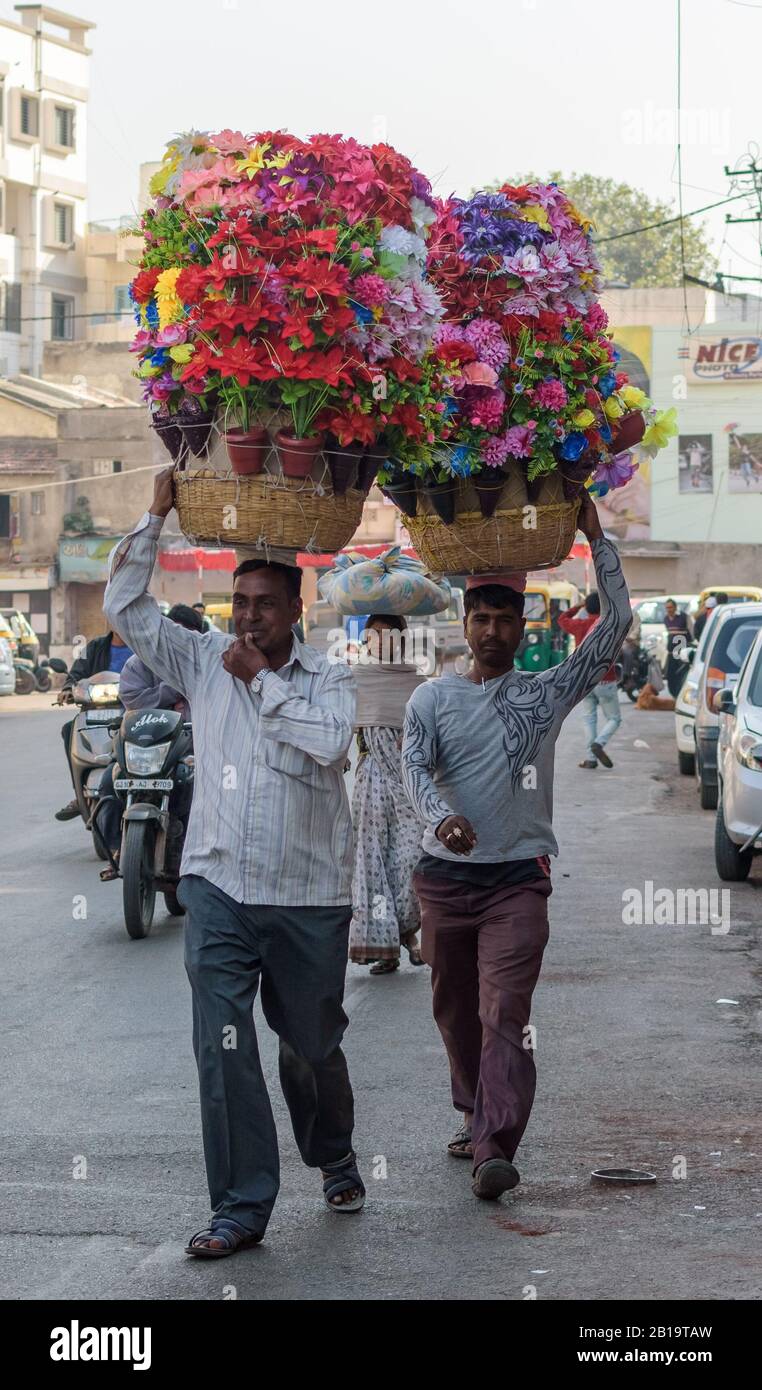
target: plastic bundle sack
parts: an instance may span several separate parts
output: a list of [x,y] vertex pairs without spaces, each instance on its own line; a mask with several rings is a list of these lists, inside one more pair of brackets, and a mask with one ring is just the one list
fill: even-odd
[[447,610],[451,601],[451,586],[445,578],[433,578],[422,562],[402,554],[398,544],[372,560],[352,552],[338,554],[333,568],[318,581],[319,595],[344,615],[383,614],[388,615],[422,616]]

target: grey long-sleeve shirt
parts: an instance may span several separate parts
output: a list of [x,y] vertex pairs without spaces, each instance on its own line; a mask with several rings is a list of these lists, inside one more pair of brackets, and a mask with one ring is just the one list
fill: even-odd
[[355,688],[349,666],[333,663],[294,637],[290,660],[279,672],[267,670],[259,693],[224,669],[220,656],[234,638],[214,630],[204,634],[193,633],[164,617],[147,589],[155,561],[162,519],[146,514],[136,528],[113,551],[103,607],[110,621],[154,674],[190,699],[193,715],[195,766],[194,794],[181,867],[182,874],[198,874],[241,903],[287,906],[342,906],[351,904],[352,828],[342,769],[352,737],[355,714]]
[[428,681],[414,692],[407,705],[402,752],[403,779],[409,796],[426,825],[421,848],[437,858],[464,863],[464,857],[450,853],[435,835],[436,828],[448,815],[463,814],[475,828],[479,842],[467,858],[469,863],[497,863],[559,852],[552,828],[554,760],[555,744],[563,721],[575,705],[590,692],[617,657],[632,617],[627,590],[616,547],[604,538],[591,544],[601,605],[601,617],[584,642],[562,664],[537,676],[514,670],[482,684],[454,675]]

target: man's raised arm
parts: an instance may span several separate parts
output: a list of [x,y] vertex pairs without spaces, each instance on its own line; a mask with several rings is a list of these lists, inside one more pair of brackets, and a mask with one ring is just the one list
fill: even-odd
[[570,709],[588,694],[603,677],[619,655],[623,641],[632,623],[632,611],[618,552],[613,543],[604,537],[592,498],[585,492],[578,524],[591,545],[602,614],[587,636],[567,659],[541,678],[563,709]]
[[156,558],[161,527],[173,504],[171,484],[172,468],[167,468],[157,475],[151,507],[134,530],[115,547],[110,560],[110,575],[104,595],[104,613],[111,627],[119,633],[132,649],[158,676],[188,697],[192,694],[199,671],[202,638],[164,617],[148,589]]

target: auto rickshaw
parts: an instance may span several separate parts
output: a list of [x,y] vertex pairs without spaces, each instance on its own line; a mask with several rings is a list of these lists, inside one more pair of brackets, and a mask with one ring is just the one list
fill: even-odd
[[516,669],[534,673],[550,669],[560,664],[572,650],[573,641],[558,625],[558,615],[579,602],[581,597],[575,586],[567,581],[556,581],[547,584],[530,581],[525,591],[524,617],[526,622],[525,634],[514,658]]
[[750,585],[734,586],[730,585],[716,584],[704,588],[699,596],[697,612],[703,611],[707,597],[715,596],[719,593],[725,593],[731,603],[750,602],[762,602],[762,588]]

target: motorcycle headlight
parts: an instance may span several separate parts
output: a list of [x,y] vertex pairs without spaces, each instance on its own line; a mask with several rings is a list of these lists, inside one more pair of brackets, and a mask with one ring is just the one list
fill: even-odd
[[527,644],[530,645],[536,644],[539,640],[536,634],[532,632],[532,633],[527,634]]
[[145,776],[159,773],[163,765],[170,746],[170,741],[148,747],[142,747],[125,743],[125,758],[128,771],[138,775]]
[[106,704],[118,701],[119,695],[119,687],[118,683],[100,683],[96,684],[90,684],[87,688],[89,701],[94,704]]

